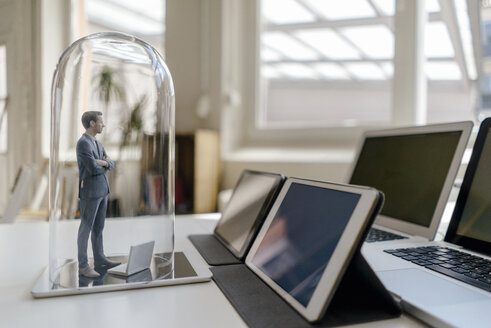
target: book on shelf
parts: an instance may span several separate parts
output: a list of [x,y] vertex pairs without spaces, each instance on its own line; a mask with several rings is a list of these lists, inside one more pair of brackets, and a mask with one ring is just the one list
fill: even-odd
[[150,213],[152,214],[161,212],[163,208],[164,204],[163,205],[164,180],[163,176],[159,174],[147,173],[144,178],[143,185],[143,193],[144,209],[146,213]]

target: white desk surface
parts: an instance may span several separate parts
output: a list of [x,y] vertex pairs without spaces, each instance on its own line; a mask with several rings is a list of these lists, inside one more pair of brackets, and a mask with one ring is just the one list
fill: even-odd
[[[188,285],[161,287],[40,299],[35,299],[31,296],[30,291],[48,263],[49,226],[47,222],[0,224],[0,327],[79,327],[83,328],[114,327],[245,327],[244,322],[213,281]],[[219,214],[204,214],[200,215],[176,215],[176,251],[182,250],[190,252],[197,252],[186,237],[189,234],[212,232]],[[371,327],[424,327],[421,323],[411,317],[404,315],[397,319],[374,322],[356,326]],[[105,229],[117,229],[123,231],[131,231],[128,227],[135,223],[135,219],[107,219]],[[60,222],[69,229],[78,229],[79,220]]]

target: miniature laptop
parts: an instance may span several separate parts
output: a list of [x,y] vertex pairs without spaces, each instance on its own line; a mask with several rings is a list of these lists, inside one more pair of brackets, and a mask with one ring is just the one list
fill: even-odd
[[232,196],[228,204],[216,226],[213,234],[197,235],[192,235],[188,237],[209,265],[221,265],[235,263],[239,263],[244,258],[263,222],[265,217],[285,178],[283,175],[245,170],[242,174],[234,189]]
[[464,178],[444,242],[418,242],[404,243],[403,247],[383,250],[364,249],[364,255],[388,289],[400,298],[410,313],[434,326],[477,327],[489,326],[491,303],[491,156],[491,117],[482,122]]
[[152,260],[155,241],[144,243],[137,245],[131,246],[129,255],[128,262],[119,265],[108,270],[108,273],[125,276],[129,276],[149,268]]
[[[393,300],[373,274],[360,255],[359,250],[370,225],[381,207],[383,196],[377,190],[369,188],[290,178],[284,184],[246,258],[245,264],[231,265],[211,268],[215,281],[236,308],[248,325],[257,327],[278,326],[309,326],[308,322],[322,321],[327,308],[331,305],[337,309],[335,317],[340,318],[343,312],[349,320],[358,318],[357,303],[364,299],[368,307],[376,304],[382,308],[388,308],[388,315],[395,316],[399,314],[399,309]],[[367,320],[381,319],[371,311],[365,311],[371,314],[367,316],[360,315]],[[360,286],[360,282],[370,281],[365,287]],[[368,274],[369,278],[362,276],[361,271]],[[341,309],[340,304],[344,301],[346,306]],[[334,296],[339,287],[341,292]],[[343,283],[344,278],[351,280]]]
[[454,123],[421,126],[373,131],[365,133],[349,182],[350,184],[371,186],[383,192],[385,196],[384,207],[375,222],[374,229],[370,232],[367,241],[381,241],[399,239],[417,238],[429,240],[433,239],[435,235],[450,193],[473,125],[471,121]]

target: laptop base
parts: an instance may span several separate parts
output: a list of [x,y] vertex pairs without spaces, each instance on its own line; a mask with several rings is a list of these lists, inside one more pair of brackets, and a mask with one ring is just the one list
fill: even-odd
[[188,237],[198,251],[208,264],[213,266],[243,263],[235,257],[213,234],[203,234],[201,235],[192,235],[188,236]]
[[[51,283],[49,277],[49,267],[44,271],[31,291],[32,296],[36,298],[72,295],[141,288],[193,283],[202,282],[211,280],[211,272],[205,267],[198,255],[189,254],[181,252],[174,252],[174,267],[172,271],[171,253],[155,253],[150,268],[126,277],[109,274],[106,268],[102,268],[96,267],[95,270],[101,275],[96,278],[89,278],[78,274],[78,262],[74,260],[66,260],[59,271],[55,284]],[[113,260],[123,261],[127,260],[127,256],[108,257]],[[92,259],[89,259],[89,265],[93,266]]]
[[215,267],[211,268],[213,279],[247,324],[251,327],[328,327],[388,319],[398,317],[401,313],[400,308],[375,275],[361,254],[357,254],[353,258],[323,318],[315,323],[310,323],[303,318],[257,276],[243,264]]

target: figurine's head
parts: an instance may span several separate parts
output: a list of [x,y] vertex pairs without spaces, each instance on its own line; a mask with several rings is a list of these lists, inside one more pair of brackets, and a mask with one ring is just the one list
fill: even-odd
[[87,111],[83,113],[81,120],[83,125],[86,130],[86,132],[93,136],[97,134],[101,133],[105,125],[103,119],[102,114],[103,116],[102,112],[96,111]]

